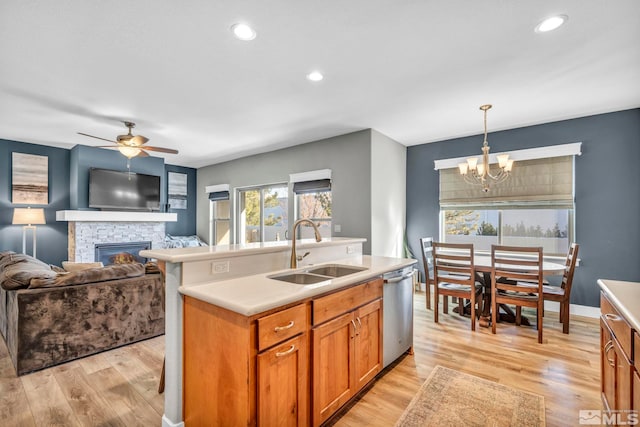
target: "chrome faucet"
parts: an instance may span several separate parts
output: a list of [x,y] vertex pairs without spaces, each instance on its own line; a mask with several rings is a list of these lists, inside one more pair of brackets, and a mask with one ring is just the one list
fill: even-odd
[[290,264],[290,268],[293,269],[297,268],[297,260],[298,262],[296,251],[296,230],[300,223],[307,223],[311,225],[314,229],[316,242],[320,242],[322,239],[320,233],[316,224],[309,219],[303,218],[296,221],[293,226],[292,231],[292,244]]

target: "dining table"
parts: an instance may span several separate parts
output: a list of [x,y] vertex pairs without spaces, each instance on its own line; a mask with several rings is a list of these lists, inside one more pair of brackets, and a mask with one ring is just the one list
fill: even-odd
[[[479,321],[480,326],[485,327],[490,327],[491,311],[491,278],[492,264],[490,255],[478,254],[474,254],[474,267],[476,272],[482,274],[483,280],[483,306]],[[544,260],[542,267],[544,276],[563,275],[565,270],[565,264]],[[515,322],[515,314],[509,306],[501,304],[499,308],[503,311],[499,313],[500,320],[513,323]],[[524,316],[522,316],[522,325],[530,325],[529,320]]]

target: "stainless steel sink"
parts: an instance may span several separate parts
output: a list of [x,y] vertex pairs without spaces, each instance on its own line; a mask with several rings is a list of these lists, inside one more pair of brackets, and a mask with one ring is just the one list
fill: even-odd
[[343,265],[335,264],[329,264],[320,266],[306,270],[305,272],[319,275],[333,277],[331,278],[341,277],[352,274],[367,270],[367,267],[360,267]]
[[303,285],[308,285],[330,280],[331,280],[331,277],[317,275],[305,273],[288,273],[279,275],[272,276],[268,276],[268,278]]

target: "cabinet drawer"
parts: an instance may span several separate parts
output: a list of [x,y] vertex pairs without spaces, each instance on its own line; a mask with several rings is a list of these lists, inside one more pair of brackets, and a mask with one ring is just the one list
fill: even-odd
[[334,318],[376,299],[382,297],[382,289],[383,279],[377,279],[366,283],[359,285],[319,298],[312,301],[313,325],[317,325]]
[[601,312],[603,320],[612,331],[619,343],[621,348],[628,359],[632,359],[632,331],[631,327],[618,311],[612,304],[604,294],[601,294]]
[[307,329],[307,309],[305,304],[304,303],[258,319],[257,321],[258,327],[258,350],[261,351],[300,333]]

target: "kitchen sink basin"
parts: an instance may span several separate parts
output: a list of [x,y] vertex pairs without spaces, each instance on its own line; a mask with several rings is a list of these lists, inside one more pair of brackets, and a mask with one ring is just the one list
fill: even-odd
[[305,272],[319,275],[332,277],[333,278],[341,277],[363,271],[368,269],[366,267],[362,267],[350,266],[335,264],[330,264],[308,269]]
[[288,273],[286,274],[271,276],[267,278],[303,285],[308,285],[330,280],[331,277],[317,275],[305,273]]

